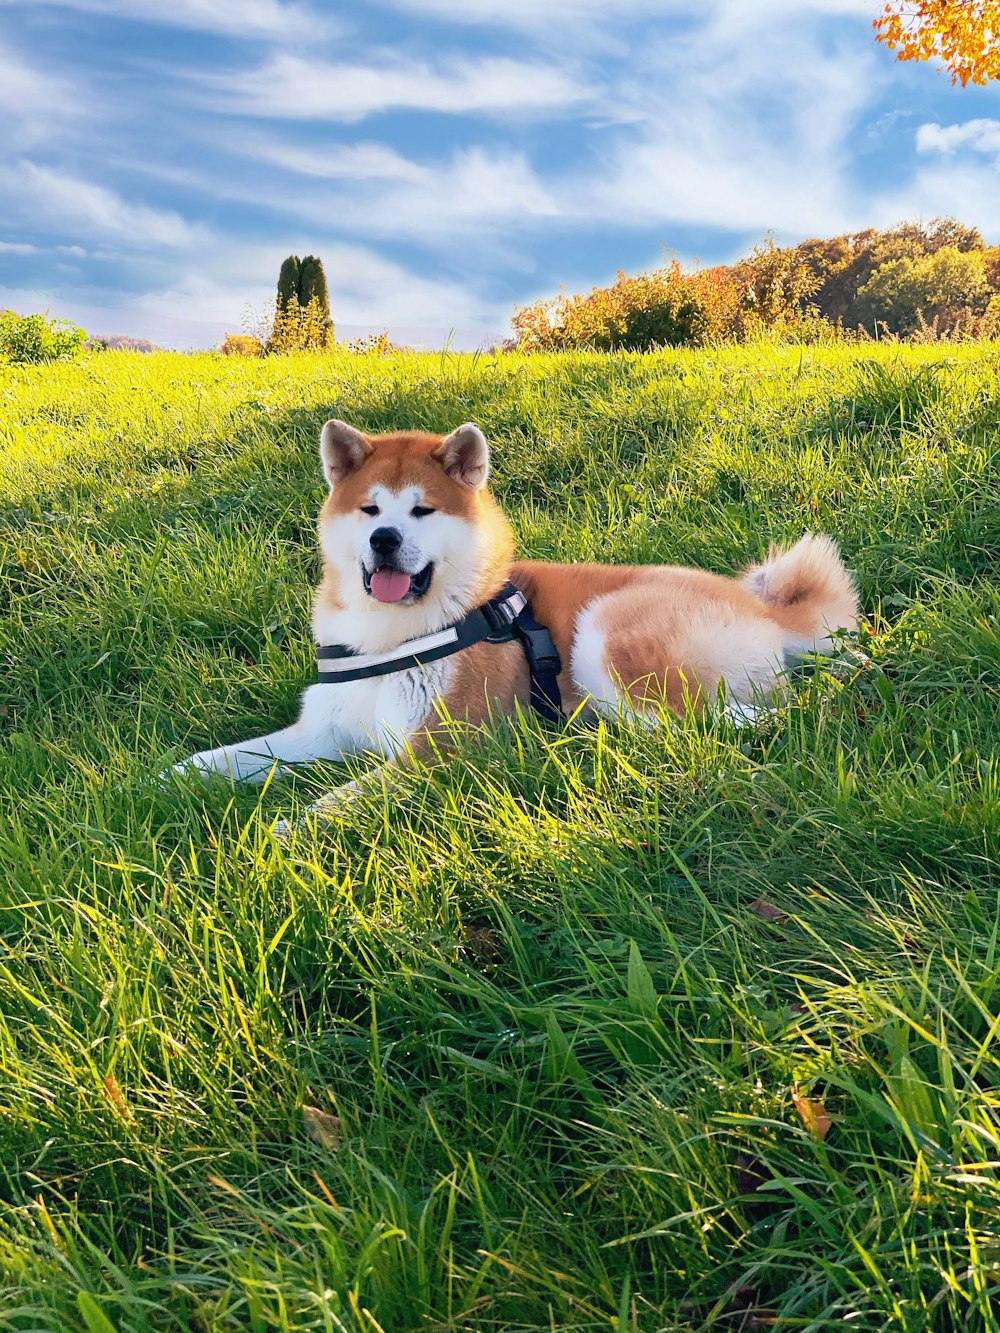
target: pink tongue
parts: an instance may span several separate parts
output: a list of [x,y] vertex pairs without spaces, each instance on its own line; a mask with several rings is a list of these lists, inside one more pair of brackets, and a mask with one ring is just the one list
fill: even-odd
[[384,569],[371,574],[370,583],[372,594],[381,602],[392,603],[401,601],[410,591],[411,579],[409,575],[399,571],[388,569]]

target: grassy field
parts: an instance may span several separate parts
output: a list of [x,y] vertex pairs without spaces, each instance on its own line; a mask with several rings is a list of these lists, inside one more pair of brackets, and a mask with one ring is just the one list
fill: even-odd
[[[0,372],[0,1329],[27,1330],[677,1330],[1000,1330],[1000,799],[996,750],[1000,734],[1000,350],[880,347],[516,358],[433,356],[240,359],[110,354],[76,365]],[[155,782],[169,760],[288,721],[313,668],[306,616],[317,565],[311,525],[322,494],[316,447],[319,424],[335,413],[370,431],[480,421],[495,446],[495,485],[530,556],[690,563],[728,572],[809,527],[835,535],[859,576],[867,621],[856,658],[802,674],[793,702],[756,733],[706,720],[661,729],[500,726],[447,767],[410,773],[403,790],[364,797],[333,827],[285,852],[267,828],[342,777],[330,768],[261,791]]]

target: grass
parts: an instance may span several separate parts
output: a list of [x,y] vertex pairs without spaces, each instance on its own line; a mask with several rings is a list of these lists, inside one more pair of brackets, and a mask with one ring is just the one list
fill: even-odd
[[[16,1330],[637,1330],[1000,1330],[1000,869],[998,865],[1000,699],[1000,349],[748,349],[644,356],[227,358],[109,354],[72,366],[0,371],[0,1264],[0,1328]],[[728,572],[809,526],[837,536],[860,579],[867,616],[860,659],[806,672],[791,704],[760,733],[694,720],[650,733],[612,726],[548,734],[531,720],[501,725],[449,765],[410,773],[404,791],[364,797],[333,827],[285,852],[266,828],[339,779],[332,769],[260,790],[156,784],[168,760],[289,721],[313,667],[306,616],[316,565],[311,524],[322,490],[315,450],[319,424],[334,413],[372,431],[479,420],[495,444],[496,485],[527,554],[567,559],[689,562]]]

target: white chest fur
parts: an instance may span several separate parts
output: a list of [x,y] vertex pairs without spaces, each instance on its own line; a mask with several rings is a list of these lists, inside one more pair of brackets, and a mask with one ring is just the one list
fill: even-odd
[[449,658],[420,668],[413,668],[379,677],[342,683],[318,684],[307,689],[303,696],[299,725],[316,737],[328,738],[344,753],[372,750],[391,758],[400,752],[407,738],[413,735],[425,720],[433,717],[436,704],[448,689],[454,669],[454,662]]

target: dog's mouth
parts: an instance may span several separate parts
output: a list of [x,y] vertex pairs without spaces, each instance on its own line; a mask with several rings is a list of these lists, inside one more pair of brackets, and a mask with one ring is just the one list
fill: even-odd
[[389,566],[373,571],[362,569],[365,591],[379,602],[390,604],[406,603],[411,604],[419,600],[428,592],[432,578],[434,566],[432,561],[416,574],[410,574]]

